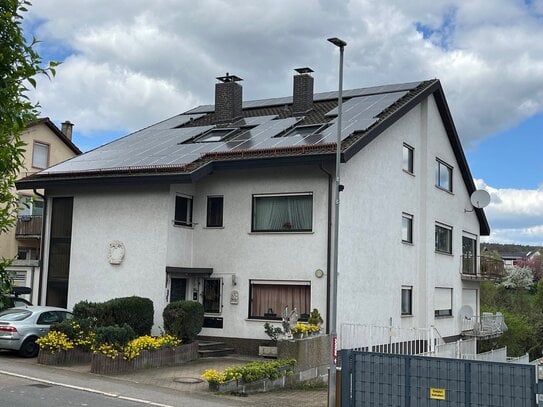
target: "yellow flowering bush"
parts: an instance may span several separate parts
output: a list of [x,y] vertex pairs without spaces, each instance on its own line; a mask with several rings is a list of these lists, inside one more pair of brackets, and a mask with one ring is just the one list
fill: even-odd
[[316,333],[320,331],[320,326],[313,324],[309,324],[308,327],[308,332],[312,333]]
[[292,328],[291,332],[294,334],[303,333],[307,333],[308,331],[308,324],[298,323]]
[[209,383],[214,384],[222,384],[230,381],[239,380],[248,383],[264,379],[275,379],[285,375],[291,374],[296,363],[295,359],[280,359],[273,361],[259,361],[251,362],[245,365],[226,368],[223,372],[213,369],[205,370],[201,376],[205,380]]
[[107,343],[105,343],[98,346],[93,347],[93,351],[96,353],[100,353],[107,357],[112,359],[116,359],[119,355],[119,351],[114,345]]
[[153,350],[178,346],[182,342],[175,337],[170,335],[166,335],[158,337],[154,337],[146,335],[145,336],[141,336],[130,341],[123,349],[123,358],[126,360],[132,360],[141,354],[141,350]]
[[221,384],[226,382],[226,376],[225,372],[221,372],[217,370],[213,369],[209,369],[204,371],[201,377],[209,383],[214,384]]
[[40,349],[53,353],[55,353],[64,350],[72,349],[74,346],[73,342],[69,339],[67,335],[61,332],[51,331],[43,337],[36,340],[36,342],[40,347]]

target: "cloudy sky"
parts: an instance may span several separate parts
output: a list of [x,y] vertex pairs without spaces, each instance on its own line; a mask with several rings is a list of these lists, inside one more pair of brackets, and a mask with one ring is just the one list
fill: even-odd
[[127,133],[202,104],[212,104],[215,78],[228,72],[244,78],[244,100],[285,96],[291,93],[293,68],[308,66],[314,69],[317,92],[337,89],[337,50],[325,39],[336,35],[348,43],[345,53],[345,89],[434,78],[441,80],[477,185],[491,192],[492,202],[486,211],[492,228],[491,241],[543,245],[543,44],[543,0],[476,0],[464,1],[406,0],[300,1],[270,0],[249,1],[209,0],[115,0],[36,0],[25,20],[26,31],[42,41],[38,49],[44,58],[63,61],[53,81],[40,80],[34,96],[41,103],[43,116],[48,116],[58,125],[66,119],[75,123],[74,140],[84,151]]

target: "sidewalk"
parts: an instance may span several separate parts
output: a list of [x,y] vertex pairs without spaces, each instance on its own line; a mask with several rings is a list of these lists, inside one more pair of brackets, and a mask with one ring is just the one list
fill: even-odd
[[[103,376],[90,373],[90,365],[62,366],[45,366],[37,364],[37,359],[24,359],[14,355],[0,352],[0,370],[11,371],[37,377],[46,377],[53,381],[57,380],[68,379],[76,385],[84,384],[88,386],[98,387],[103,391],[113,392],[122,386],[124,391],[131,392],[130,388],[134,388],[151,391],[151,395],[182,395],[183,399],[172,397],[167,397],[174,400],[175,406],[194,405],[205,406],[204,399],[212,405],[289,407],[302,404],[306,407],[323,407],[327,405],[327,393],[326,389],[310,390],[279,390],[266,393],[252,394],[246,397],[239,397],[228,395],[218,395],[209,392],[207,383],[201,380],[200,376],[204,370],[211,368],[221,370],[227,367],[246,363],[254,358],[239,356],[208,358],[201,359],[179,366],[163,368],[152,368],[115,376]],[[191,403],[187,404],[187,399],[192,399]]]

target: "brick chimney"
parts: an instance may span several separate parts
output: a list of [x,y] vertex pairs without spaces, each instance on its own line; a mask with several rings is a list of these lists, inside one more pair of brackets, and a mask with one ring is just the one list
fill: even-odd
[[298,74],[294,75],[293,80],[293,101],[292,110],[294,114],[299,113],[304,113],[313,109],[313,97],[314,79],[310,74],[314,71],[306,66],[305,68],[294,69]]
[[215,85],[215,116],[217,121],[222,122],[231,121],[242,116],[242,85],[236,82],[242,81],[242,79],[234,75],[230,75],[226,72],[226,76],[216,78],[220,81]]
[[61,130],[64,135],[70,140],[72,140],[72,132],[74,124],[69,121],[66,121],[61,124]]

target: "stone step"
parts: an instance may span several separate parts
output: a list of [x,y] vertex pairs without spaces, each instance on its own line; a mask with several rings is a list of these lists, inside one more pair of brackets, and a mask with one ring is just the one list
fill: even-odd
[[225,347],[225,343],[224,342],[214,341],[198,341],[198,346],[200,350],[208,350],[219,349]]
[[230,348],[224,347],[222,348],[216,349],[212,349],[198,350],[198,354],[199,354],[201,358],[211,357],[226,356],[231,355],[235,350],[234,348]]

